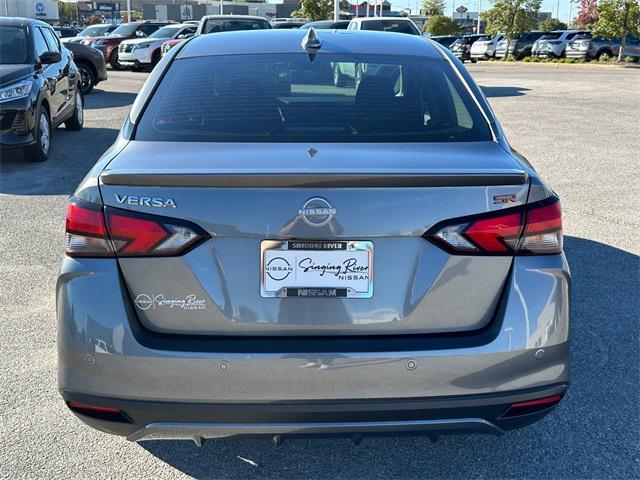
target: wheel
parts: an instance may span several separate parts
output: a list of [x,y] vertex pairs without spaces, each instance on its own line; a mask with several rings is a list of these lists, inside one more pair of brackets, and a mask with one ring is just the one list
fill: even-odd
[[77,65],[81,78],[81,87],[83,95],[89,94],[93,89],[95,85],[96,76],[92,69],[83,63],[77,64]]
[[471,61],[473,64],[477,63],[478,61],[478,59],[476,58],[472,58]]
[[117,48],[114,48],[111,53],[109,57],[109,63],[112,69],[117,70],[121,70],[123,66],[119,63],[118,50]]
[[47,160],[49,156],[51,141],[51,124],[48,112],[41,104],[37,109],[35,117],[36,121],[34,132],[34,136],[36,141],[34,145],[28,147],[23,150],[24,157],[27,161],[34,162],[42,162]]
[[595,58],[599,59],[597,60],[605,61],[612,57],[613,57],[613,53],[611,51],[605,50],[601,50],[603,51],[599,51],[596,55]]
[[83,121],[84,115],[83,108],[84,108],[82,91],[78,88],[76,88],[74,113],[70,118],[65,121],[65,127],[69,130],[76,131],[82,129],[83,125]]
[[342,87],[346,85],[346,76],[342,73],[340,69],[339,64],[335,64],[333,71],[333,81],[335,86],[338,87]]

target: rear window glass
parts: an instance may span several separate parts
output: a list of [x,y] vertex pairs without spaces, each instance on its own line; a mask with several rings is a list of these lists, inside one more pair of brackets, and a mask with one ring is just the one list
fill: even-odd
[[361,30],[387,31],[392,32],[410,34],[420,34],[413,25],[413,24],[408,21],[384,20],[378,20],[374,21],[364,21],[361,25]]
[[577,34],[574,38],[574,40],[581,40],[590,39],[592,38],[592,34],[590,33],[579,33],[581,34]]
[[562,34],[560,33],[553,33],[549,34],[546,34],[540,37],[541,40],[551,40],[560,38]]
[[266,29],[270,28],[268,21],[264,20],[254,19],[242,20],[236,19],[232,20],[220,19],[207,19],[202,30],[203,34],[232,31],[251,30]]
[[265,55],[235,55],[188,58],[174,61],[143,114],[136,131],[136,140],[165,141],[332,142],[434,142],[491,140],[491,136],[485,119],[447,62],[408,56],[319,54],[311,57],[305,53]]

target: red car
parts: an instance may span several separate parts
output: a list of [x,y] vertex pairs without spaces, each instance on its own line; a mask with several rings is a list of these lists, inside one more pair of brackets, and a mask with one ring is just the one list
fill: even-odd
[[[128,39],[141,38],[146,37],[162,27],[174,22],[158,21],[143,21],[122,24],[108,35],[93,38],[89,44],[103,53],[105,59],[110,65],[112,69],[117,70],[122,68],[119,62],[118,55],[118,48],[121,42]],[[83,43],[87,44],[88,39]]]
[[184,40],[182,39],[172,39],[164,42],[161,46],[161,55],[163,55],[167,52],[173,47],[182,41]]

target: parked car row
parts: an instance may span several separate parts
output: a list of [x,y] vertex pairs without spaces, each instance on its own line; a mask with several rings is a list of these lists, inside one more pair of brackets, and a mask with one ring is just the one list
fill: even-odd
[[[559,58],[563,57],[583,59],[587,60],[598,59],[603,56],[613,57],[618,55],[621,43],[619,39],[615,40],[609,40],[593,36],[590,32],[578,30],[561,30],[552,32],[536,31],[528,32],[508,40],[502,32],[492,37],[487,35],[441,36],[430,37],[435,41],[450,49],[454,55],[463,62],[468,60],[474,62],[478,60],[511,56],[518,60],[531,56],[539,58]],[[628,34],[623,56],[628,56],[640,60],[640,40]]]
[[27,161],[40,162],[48,159],[51,146],[52,131],[63,123],[68,130],[79,130],[83,127],[84,109],[84,97],[82,91],[82,75],[74,60],[74,55],[62,45],[57,35],[49,25],[42,21],[22,18],[0,17],[0,145],[3,150],[20,149]]

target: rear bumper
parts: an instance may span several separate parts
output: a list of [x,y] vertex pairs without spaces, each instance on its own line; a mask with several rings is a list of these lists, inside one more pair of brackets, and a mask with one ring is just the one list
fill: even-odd
[[482,51],[473,51],[473,50],[469,53],[470,58],[482,59],[486,58],[490,56],[488,51],[486,49]]
[[526,415],[504,416],[512,404],[558,395],[563,396],[568,388],[564,383],[541,389],[486,395],[469,395],[456,397],[379,399],[344,401],[329,400],[318,402],[248,403],[227,404],[213,403],[185,403],[123,400],[68,392],[61,392],[65,400],[91,405],[115,408],[123,412],[123,421],[107,421],[99,414],[73,412],[83,421],[102,431],[125,436],[131,441],[162,439],[199,439],[227,437],[239,435],[335,435],[401,433],[430,433],[437,434],[462,433],[483,433],[501,435],[506,431],[525,426],[547,415],[556,405]]
[[579,51],[577,50],[572,50],[568,49],[565,51],[565,55],[567,58],[584,59],[588,58],[588,51],[586,50]]
[[[462,335],[431,335],[348,337],[236,337],[182,338],[148,332],[139,324],[114,260],[65,258],[57,286],[59,388],[66,400],[73,400],[100,405],[121,407],[134,421],[123,431],[80,417],[94,427],[133,438],[180,438],[194,436],[222,436],[236,433],[311,432],[353,431],[354,427],[374,431],[457,430],[464,423],[464,430],[497,431],[511,428],[498,419],[505,406],[515,401],[511,396],[544,390],[569,383],[569,271],[564,255],[516,257],[495,318],[486,329]],[[463,404],[473,398],[473,408],[488,404],[501,407],[481,415],[470,409],[448,413],[449,403]],[[403,404],[390,408],[395,412],[414,411],[415,415],[398,419],[380,415],[381,405]],[[360,404],[342,417],[326,417],[334,404]],[[233,416],[228,409],[250,404],[255,417]],[[309,416],[290,416],[296,405],[307,405]],[[160,403],[159,415],[146,416]],[[271,417],[268,409],[284,407]],[[369,424],[351,425],[355,421]]]
[[119,51],[119,61],[122,65],[129,66],[139,66],[145,64],[150,65],[152,62],[152,48],[147,48],[145,49],[138,49],[131,52],[127,52]]

